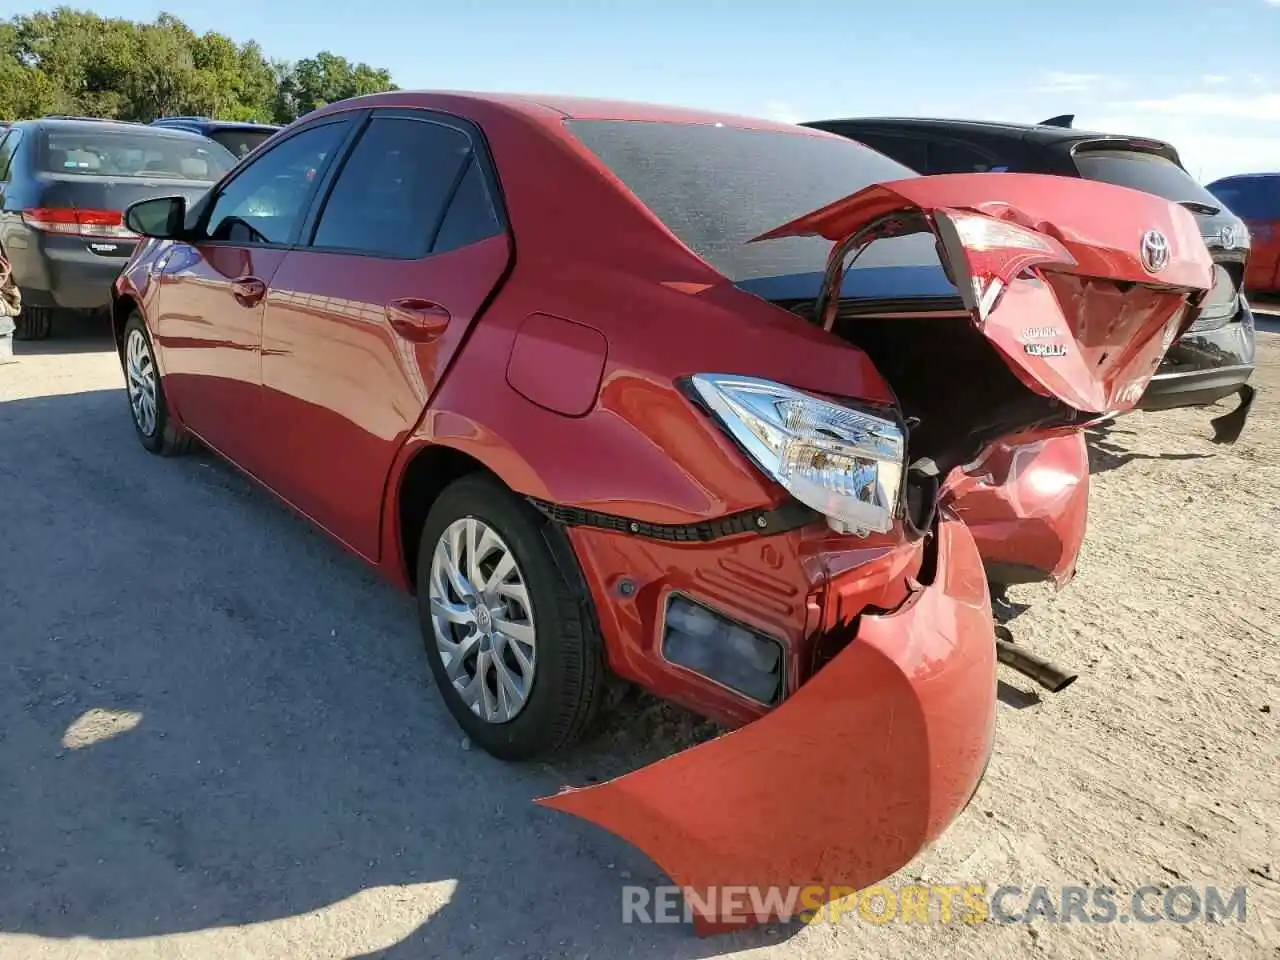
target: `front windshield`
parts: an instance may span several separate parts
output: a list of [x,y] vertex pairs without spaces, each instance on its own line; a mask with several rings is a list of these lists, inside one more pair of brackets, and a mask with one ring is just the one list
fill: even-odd
[[221,145],[202,138],[177,136],[144,128],[133,130],[115,130],[97,128],[82,130],[50,130],[45,134],[41,156],[41,169],[49,174],[190,180],[205,182],[216,181],[235,165],[236,159]]

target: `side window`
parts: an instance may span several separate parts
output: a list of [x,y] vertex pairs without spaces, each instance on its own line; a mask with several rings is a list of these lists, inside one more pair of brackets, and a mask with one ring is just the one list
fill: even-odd
[[930,174],[950,174],[957,173],[990,172],[999,165],[994,157],[968,144],[955,141],[935,141],[928,144],[928,169]]
[[424,257],[431,251],[432,241],[451,196],[460,184],[460,178],[472,163],[470,138],[455,128],[430,121],[395,117],[374,117],[339,174],[320,216],[311,245],[398,258],[415,259]]
[[914,138],[875,133],[856,133],[852,138],[920,173],[934,172],[928,169],[928,159],[925,142]]
[[433,248],[433,252],[445,252],[457,249],[501,233],[501,227],[478,160],[473,154],[443,220]]
[[13,156],[22,137],[21,132],[17,130],[9,130],[0,140],[0,182],[8,182]]
[[317,178],[324,169],[326,162],[341,145],[347,129],[346,122],[335,122],[312,128],[295,135],[246,166],[214,201],[208,220],[207,234],[211,239],[243,243],[286,244],[292,242],[293,232],[310,201]]

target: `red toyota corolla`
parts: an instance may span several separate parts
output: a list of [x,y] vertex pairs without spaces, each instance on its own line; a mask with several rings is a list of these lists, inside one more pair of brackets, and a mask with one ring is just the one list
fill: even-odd
[[[450,711],[469,736],[497,757],[520,760],[564,748],[584,733],[619,677],[740,729],[614,781],[543,801],[600,823],[642,847],[682,886],[863,886],[894,872],[939,834],[973,795],[993,745],[996,652],[982,561],[940,482],[1000,441],[1034,443],[1132,405],[1211,283],[1210,260],[1190,213],[1156,197],[1096,182],[997,173],[923,178],[850,140],[801,127],[633,104],[484,95],[392,93],[331,104],[283,130],[190,209],[180,197],[134,205],[127,223],[148,237],[116,284],[114,320],[138,437],[149,451],[176,454],[198,437],[418,597],[429,663]],[[706,923],[763,918],[746,905],[699,902]]]

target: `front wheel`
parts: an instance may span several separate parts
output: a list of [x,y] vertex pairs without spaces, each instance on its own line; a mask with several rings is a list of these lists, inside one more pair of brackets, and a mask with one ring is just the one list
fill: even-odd
[[417,575],[420,620],[432,672],[450,713],[471,739],[500,760],[523,761],[554,753],[578,741],[590,726],[605,695],[603,658],[584,596],[571,588],[543,536],[544,518],[494,478],[471,474],[451,484],[433,504],[422,532]]
[[136,433],[143,447],[150,452],[163,456],[178,455],[189,451],[192,441],[190,435],[174,422],[165,399],[162,382],[155,360],[151,342],[142,318],[135,311],[125,325],[122,357],[128,397]]

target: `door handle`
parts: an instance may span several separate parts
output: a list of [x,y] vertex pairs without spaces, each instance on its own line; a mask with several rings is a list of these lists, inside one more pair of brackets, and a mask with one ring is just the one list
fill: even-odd
[[447,309],[433,302],[417,298],[402,298],[389,302],[385,308],[385,314],[392,328],[407,340],[423,343],[436,340],[445,332],[451,320],[451,316]]
[[253,307],[263,298],[267,290],[266,284],[256,277],[246,276],[232,281],[231,286],[232,293],[236,300],[246,307]]

